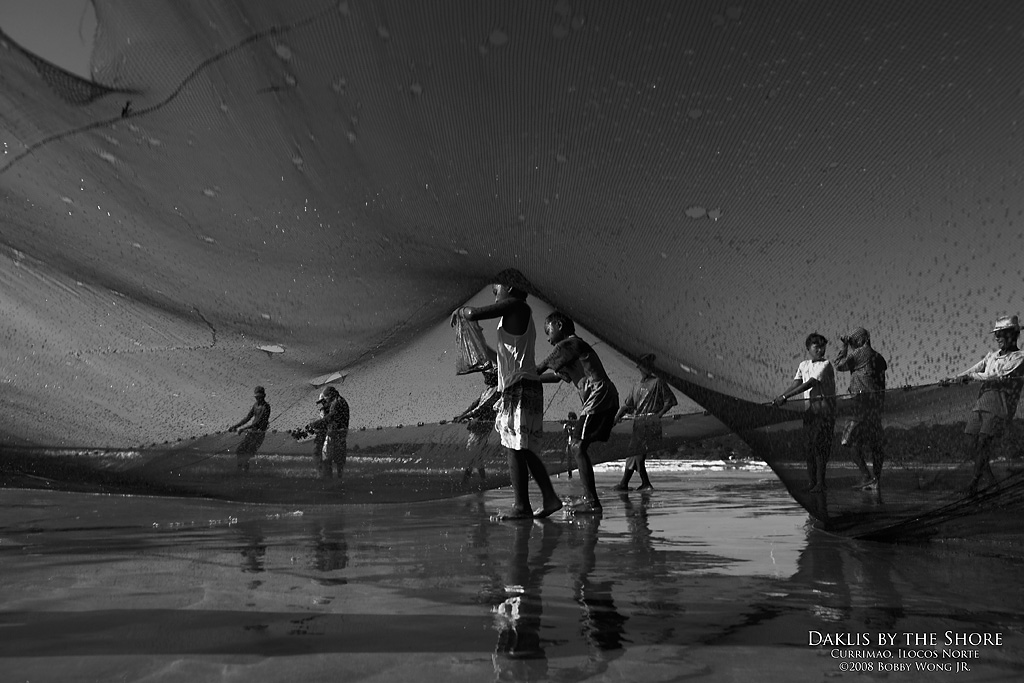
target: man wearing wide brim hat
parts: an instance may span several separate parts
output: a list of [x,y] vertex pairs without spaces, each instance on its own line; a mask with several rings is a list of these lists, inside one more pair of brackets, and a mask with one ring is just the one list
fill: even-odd
[[956,376],[966,381],[977,380],[982,382],[977,400],[967,420],[965,432],[970,439],[970,448],[974,461],[974,472],[966,493],[972,495],[976,493],[982,476],[986,474],[995,482],[996,478],[990,464],[990,451],[993,440],[1003,434],[1015,414],[1024,380],[1024,353],[1018,349],[1017,342],[1021,331],[1017,315],[998,317],[992,329],[998,349],[989,353],[980,361]]

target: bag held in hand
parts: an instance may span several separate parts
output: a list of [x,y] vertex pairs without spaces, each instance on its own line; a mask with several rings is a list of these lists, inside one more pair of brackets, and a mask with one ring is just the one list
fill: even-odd
[[485,370],[492,365],[489,350],[484,338],[483,330],[477,321],[469,321],[457,316],[454,321],[457,347],[456,366],[456,374],[462,375]]

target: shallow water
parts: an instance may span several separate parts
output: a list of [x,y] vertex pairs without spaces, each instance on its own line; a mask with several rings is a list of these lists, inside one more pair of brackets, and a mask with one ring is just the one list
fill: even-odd
[[[337,506],[303,509],[178,499],[89,495],[6,489],[0,491],[0,664],[5,680],[119,681],[434,680],[808,680],[891,676],[899,680],[1010,680],[1024,674],[1024,597],[1018,585],[1024,555],[1015,546],[964,542],[905,547],[852,541],[815,531],[772,474],[740,469],[675,471],[657,468],[653,494],[606,492],[604,517],[558,515],[546,522],[498,522],[495,514],[511,502],[508,489],[412,505]],[[945,647],[947,632],[984,634],[1000,645]],[[958,667],[964,661],[971,671],[917,672],[916,665]],[[578,481],[561,477],[555,487],[566,495],[578,493]],[[888,655],[875,652],[880,634],[896,634]],[[936,637],[936,646],[909,648],[907,637]],[[598,473],[599,486],[610,487],[618,478],[613,467]],[[906,663],[912,671],[879,671]]]

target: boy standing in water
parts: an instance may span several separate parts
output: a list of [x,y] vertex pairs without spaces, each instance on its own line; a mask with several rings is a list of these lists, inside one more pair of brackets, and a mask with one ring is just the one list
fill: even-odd
[[513,510],[505,517],[509,519],[526,519],[534,516],[529,498],[528,483],[531,474],[542,493],[543,507],[535,516],[546,517],[561,509],[562,503],[556,494],[545,466],[535,452],[540,445],[543,427],[543,388],[537,376],[535,361],[536,332],[525,289],[507,284],[496,284],[493,288],[496,303],[479,308],[462,307],[453,314],[469,320],[499,319],[497,330],[498,389],[501,394],[497,406],[495,427],[507,452],[508,464],[515,500]]
[[807,402],[803,420],[806,454],[810,484],[809,491],[816,493],[826,491],[825,471],[831,452],[835,422],[836,403],[835,394],[835,375],[833,365],[824,357],[828,339],[817,333],[813,333],[806,338],[805,343],[809,358],[800,363],[792,383],[782,394],[773,401],[773,405],[778,406],[786,402],[790,397],[802,393]]
[[481,371],[486,388],[481,394],[465,411],[453,418],[453,422],[468,422],[467,428],[469,432],[466,447],[470,458],[465,467],[463,485],[469,480],[473,469],[477,469],[482,485],[486,480],[486,473],[483,464],[483,457],[489,434],[495,427],[495,406],[501,395],[497,389],[498,379],[496,367],[491,366]]
[[678,402],[668,384],[654,373],[654,362],[656,358],[654,354],[645,354],[636,362],[641,377],[628,395],[615,417],[616,424],[628,413],[634,414],[629,451],[629,456],[626,460],[622,480],[614,489],[618,491],[627,491],[629,481],[634,471],[639,473],[642,482],[637,491],[654,490],[645,466],[647,453],[660,447],[662,436],[661,418]]
[[541,374],[541,382],[556,382],[560,380],[572,383],[577,389],[582,403],[582,409],[573,435],[578,468],[586,496],[585,506],[576,512],[603,512],[597,493],[593,467],[587,449],[591,443],[608,441],[619,405],[617,390],[607,374],[598,356],[591,346],[576,336],[574,322],[563,313],[557,311],[550,314],[545,320],[545,332],[549,342],[554,348],[551,354],[536,367],[539,374],[549,369],[555,374]]
[[[271,406],[265,399],[265,388],[257,385],[254,389],[255,402],[248,413],[242,420],[228,428],[228,432],[241,431],[246,431],[236,450],[236,466],[239,471],[245,472],[249,471],[249,461],[257,452],[264,440],[266,431],[268,429],[271,410]],[[252,423],[243,427],[243,425],[251,419]]]

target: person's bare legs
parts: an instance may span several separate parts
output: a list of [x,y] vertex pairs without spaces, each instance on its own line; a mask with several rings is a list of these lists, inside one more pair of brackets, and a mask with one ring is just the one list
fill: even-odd
[[885,458],[884,450],[882,446],[876,444],[872,450],[872,460],[873,476],[876,484],[881,484],[880,480]]
[[969,495],[974,495],[977,491],[982,478],[986,474],[990,477],[993,483],[996,483],[996,478],[990,463],[992,437],[984,434],[979,434],[974,442],[973,455],[974,461],[972,479],[968,489]]
[[529,479],[528,466],[524,454],[530,452],[510,449],[506,448],[508,466],[514,497],[514,504],[510,513],[504,517],[511,519],[519,519],[532,518],[532,508],[529,498],[528,483]]
[[584,490],[592,511],[599,512],[603,509],[599,500],[596,488],[594,469],[587,452],[587,442],[581,442],[576,453],[577,464]]
[[645,491],[653,490],[654,488],[650,480],[646,467],[645,458],[641,458],[637,464],[637,470],[641,479],[641,486],[636,490]]
[[543,502],[541,511],[537,512],[535,516],[541,518],[549,516],[561,508],[563,504],[555,492],[549,475],[543,463],[537,455],[529,450],[517,451],[522,454],[522,458],[541,492]]
[[629,463],[624,466],[622,477],[619,483],[613,488],[617,491],[628,491],[628,485],[634,471],[634,469]]
[[862,442],[859,440],[850,446],[852,458],[854,462],[857,466],[862,476],[862,482],[855,487],[862,487],[871,483],[873,478],[863,454],[864,447]]

